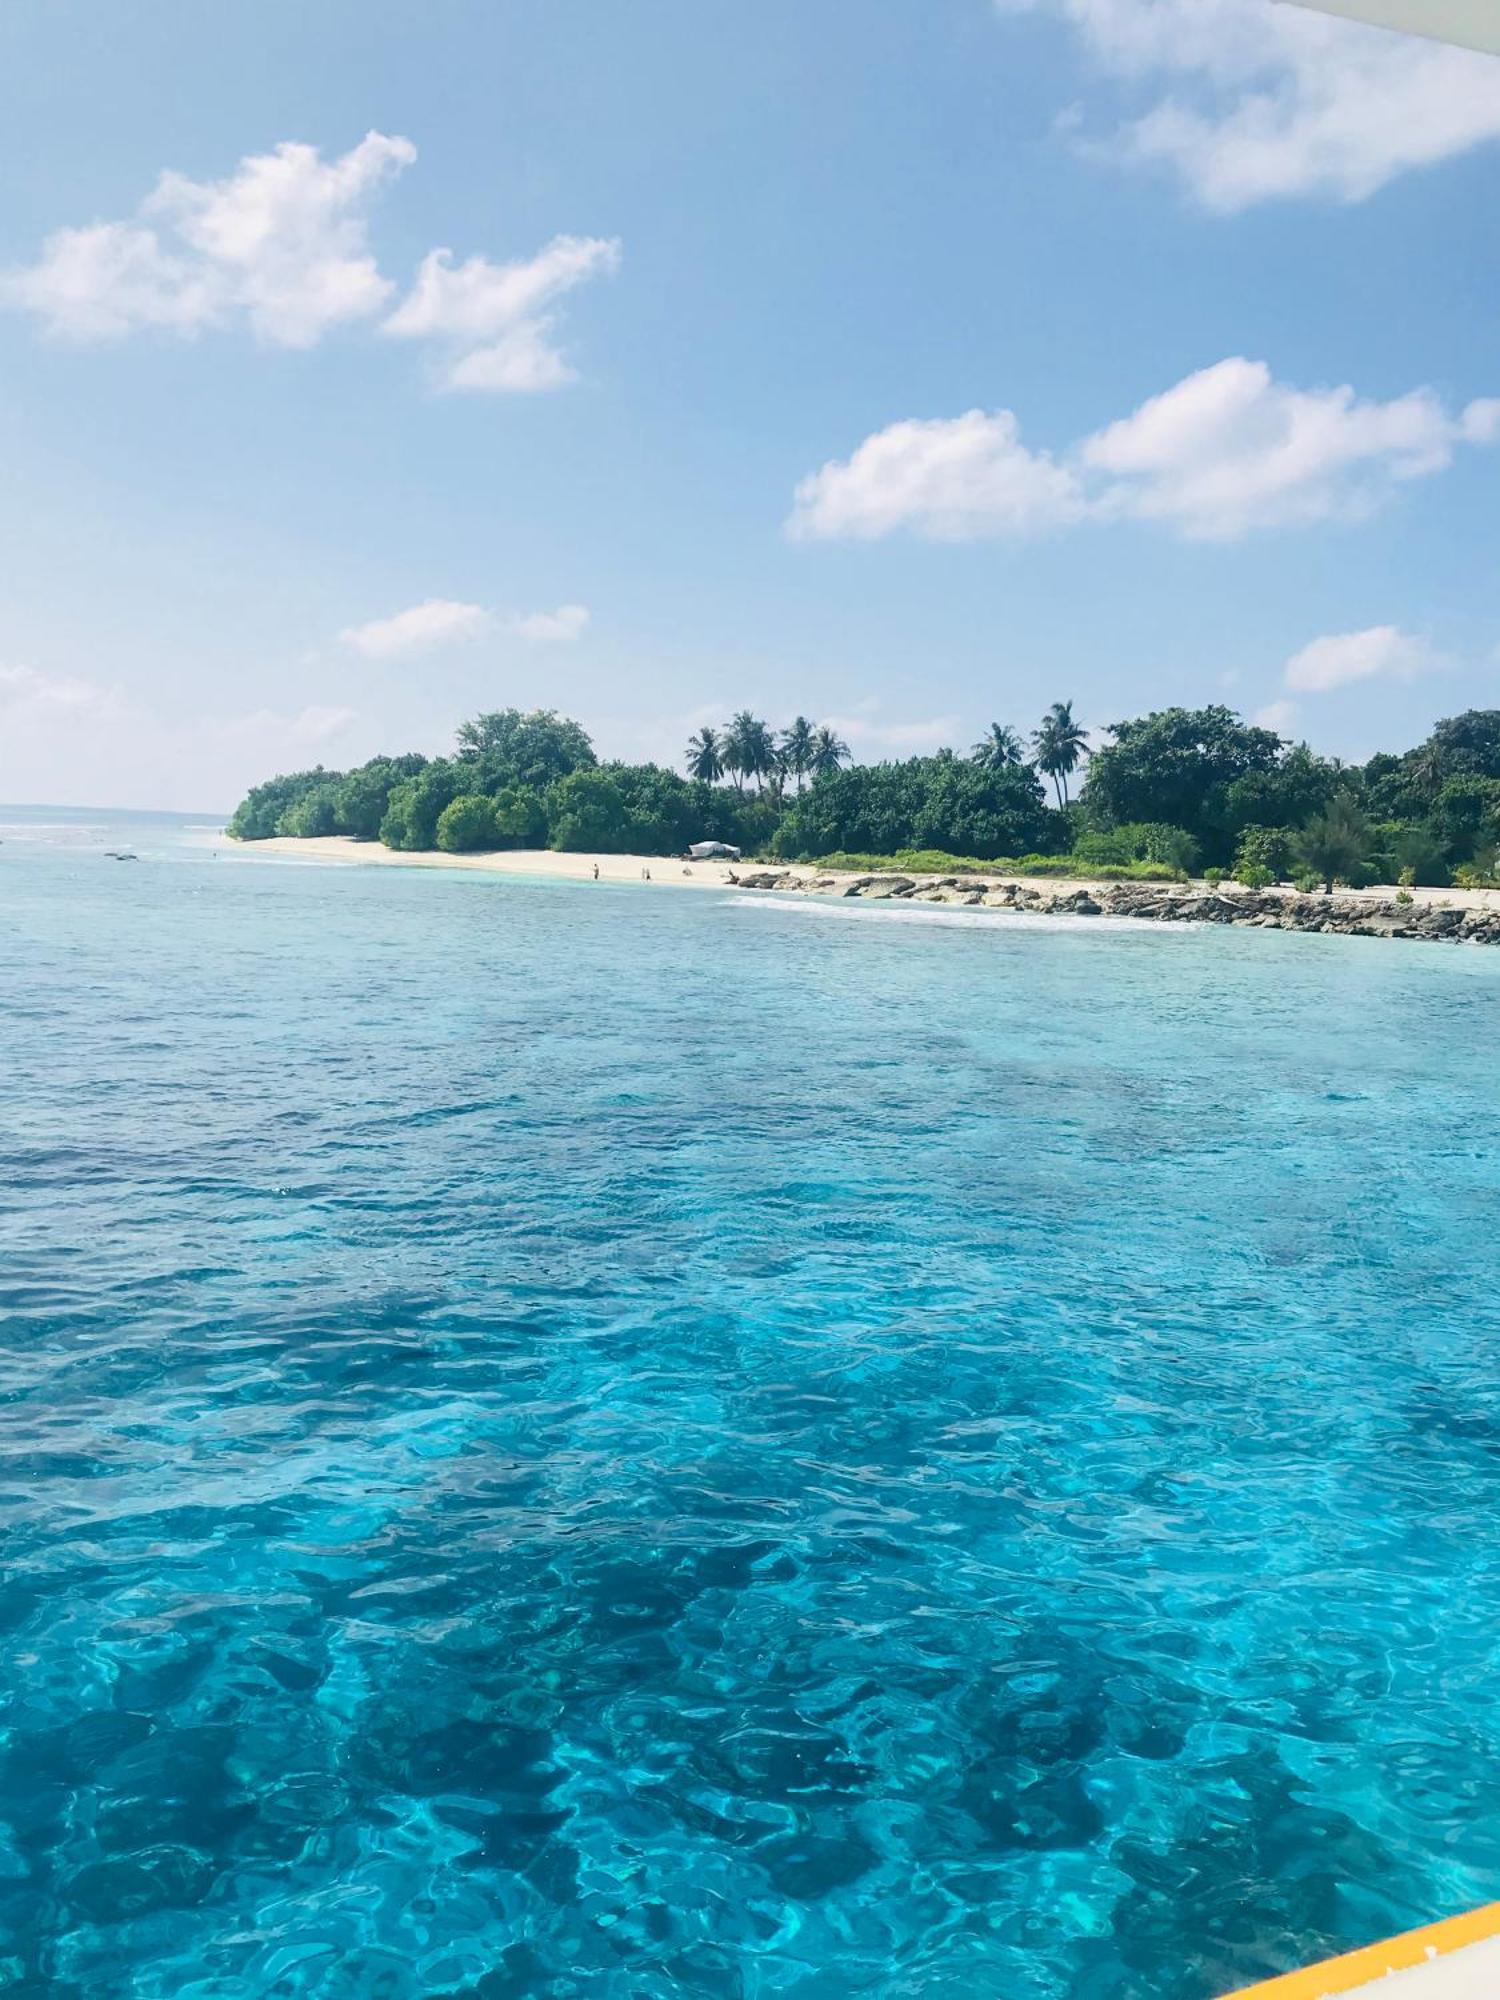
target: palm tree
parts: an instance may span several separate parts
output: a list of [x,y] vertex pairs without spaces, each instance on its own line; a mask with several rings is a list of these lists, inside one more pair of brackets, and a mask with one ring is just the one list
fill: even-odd
[[799,714],[783,734],[780,746],[781,756],[786,770],[796,778],[798,797],[802,794],[804,778],[811,768],[815,734],[813,726],[807,718]]
[[686,751],[686,762],[689,775],[696,780],[710,784],[717,782],[724,775],[725,767],[718,731],[709,726],[705,726],[689,740]]
[[750,770],[748,738],[746,731],[752,720],[747,711],[741,711],[723,729],[720,740],[720,755],[724,771],[734,777],[737,790],[743,792],[743,782]]
[[849,746],[826,725],[817,729],[813,738],[809,768],[815,779],[835,774],[851,757]]
[[758,790],[764,790],[764,784],[767,779],[775,780],[781,768],[779,754],[774,734],[764,721],[756,720],[751,737],[753,761],[753,774],[757,779]]
[[1008,726],[992,722],[983,738],[973,746],[971,757],[973,762],[992,770],[1023,765],[1024,753],[1021,739],[1017,732]]
[[763,791],[765,778],[776,770],[776,750],[773,736],[765,722],[755,717],[746,709],[736,714],[726,728],[721,753],[724,766],[741,777],[755,777],[759,791]]
[[1067,778],[1077,767],[1088,747],[1087,732],[1074,720],[1071,702],[1057,702],[1051,707],[1034,736],[1037,767],[1053,780],[1060,808],[1065,808],[1069,802]]

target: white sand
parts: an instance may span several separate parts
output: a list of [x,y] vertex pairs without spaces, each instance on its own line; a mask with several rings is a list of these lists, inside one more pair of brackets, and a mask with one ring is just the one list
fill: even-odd
[[304,862],[455,869],[507,875],[584,881],[594,879],[596,867],[599,880],[641,882],[647,869],[652,882],[717,889],[729,887],[729,872],[744,873],[754,868],[754,863],[686,862],[680,857],[649,857],[525,850],[456,855],[433,852],[396,852],[376,843],[335,836],[312,839],[275,838],[247,843],[225,840],[225,847],[239,858],[288,857]]
[[[315,839],[276,838],[248,843],[225,840],[224,846],[239,858],[291,858],[302,862],[455,869],[525,877],[585,881],[595,879],[616,882],[642,882],[648,869],[652,884],[717,889],[734,886],[728,878],[782,865],[752,862],[686,862],[679,856],[650,857],[526,850],[464,855],[395,852],[375,843],[334,836]],[[1500,890],[1417,889],[1410,892],[1416,902],[1457,908],[1500,909]],[[979,878],[994,883],[1020,883],[1046,892],[1081,887],[1101,889],[1113,886],[1087,878],[1025,877],[995,872]],[[1338,889],[1337,898],[1389,902],[1400,892],[1392,885],[1359,890]],[[856,879],[802,866],[795,873],[840,882]],[[1226,882],[1223,889],[1232,896],[1235,885]]]

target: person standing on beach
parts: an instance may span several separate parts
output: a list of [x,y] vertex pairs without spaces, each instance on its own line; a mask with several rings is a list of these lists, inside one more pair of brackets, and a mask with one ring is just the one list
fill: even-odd
[[596,882],[599,878],[599,865],[597,861],[593,865],[593,878]]

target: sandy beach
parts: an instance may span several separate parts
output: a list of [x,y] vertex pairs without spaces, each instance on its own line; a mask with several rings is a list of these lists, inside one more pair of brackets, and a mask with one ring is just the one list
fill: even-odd
[[276,856],[307,862],[439,868],[535,878],[584,881],[641,882],[647,870],[652,882],[711,889],[731,888],[730,873],[744,874],[754,863],[686,862],[681,858],[556,852],[549,850],[518,850],[470,854],[393,851],[377,843],[332,836],[312,839],[276,838],[253,842],[223,841],[227,850],[248,858]]
[[[224,839],[226,849],[245,858],[277,857],[312,863],[456,869],[520,877],[641,883],[648,871],[651,884],[720,890],[736,886],[736,880],[787,866],[753,862],[687,862],[680,856],[643,856],[520,850],[462,855],[433,852],[397,852],[374,843],[334,836],[311,839],[273,838],[248,844]],[[1409,892],[1415,905],[1500,912],[1500,891],[1418,887]],[[1097,878],[1025,877],[996,870],[984,878],[995,883],[1052,890],[1081,888],[1101,892],[1114,885]],[[815,878],[825,894],[862,878],[807,866],[791,867],[791,874],[806,877],[809,891]],[[1395,885],[1377,885],[1361,890],[1339,889],[1340,900],[1388,902],[1401,893]],[[919,881],[943,879],[920,876]]]

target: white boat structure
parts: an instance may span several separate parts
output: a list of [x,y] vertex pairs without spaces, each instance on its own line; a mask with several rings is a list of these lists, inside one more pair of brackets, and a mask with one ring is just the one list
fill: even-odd
[[1316,11],[1500,55],[1500,0],[1284,0],[1284,4],[1298,5]]

